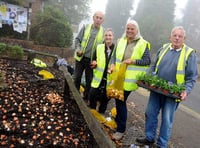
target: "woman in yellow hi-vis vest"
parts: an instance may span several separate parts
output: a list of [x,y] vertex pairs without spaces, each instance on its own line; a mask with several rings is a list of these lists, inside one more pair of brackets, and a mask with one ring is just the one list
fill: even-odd
[[107,98],[106,91],[106,87],[109,82],[108,70],[110,63],[111,56],[114,49],[114,45],[113,41],[114,37],[114,33],[113,33],[112,29],[109,28],[105,30],[104,35],[104,43],[97,46],[96,52],[94,55],[93,60],[91,64],[91,66],[93,69],[93,77],[89,94],[90,104],[90,108],[95,109],[97,108],[97,102],[99,101],[100,104],[98,109],[97,109],[99,113],[105,113],[109,99]]
[[138,74],[145,73],[151,61],[150,56],[150,44],[148,41],[144,40],[140,34],[140,32],[138,24],[135,20],[129,20],[126,25],[125,33],[123,37],[119,39],[116,46],[116,50],[114,52],[113,58],[111,62],[113,63],[110,70],[112,71],[114,66],[118,70],[121,63],[125,63],[127,66],[125,73],[125,78],[123,86],[124,90],[124,101],[123,101],[119,99],[115,99],[116,107],[117,114],[115,120],[117,124],[117,129],[116,133],[113,134],[113,139],[118,140],[122,138],[125,132],[126,128],[127,114],[127,110],[126,101],[130,93],[138,88],[138,87],[136,83],[136,78]]
[[102,12],[98,11],[94,13],[93,19],[93,23],[85,26],[81,29],[79,33],[75,39],[75,55],[74,53],[75,62],[74,81],[75,85],[78,90],[80,89],[81,79],[84,71],[85,73],[85,78],[86,84],[83,98],[84,100],[88,100],[88,93],[89,91],[92,78],[92,69],[90,68],[91,60],[95,50],[96,50],[97,45],[102,43],[103,41],[103,27],[100,25],[103,23],[104,19],[104,15]]

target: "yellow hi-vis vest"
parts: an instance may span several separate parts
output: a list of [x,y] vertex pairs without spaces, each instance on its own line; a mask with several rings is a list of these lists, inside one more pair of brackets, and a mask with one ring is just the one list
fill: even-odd
[[[91,87],[98,88],[103,77],[103,75],[106,65],[106,61],[105,48],[105,44],[99,44],[97,47],[96,51],[97,57],[96,62],[97,60],[97,66],[94,70],[93,68],[93,77],[91,85]],[[110,82],[108,74],[107,75],[107,85]]]
[[[83,53],[85,53],[86,48],[89,40],[90,38],[90,34],[92,26],[92,24],[86,26],[83,38],[81,42],[81,50],[83,50]],[[96,50],[97,45],[102,43],[103,41],[103,28],[101,25],[94,41],[93,46],[91,50],[92,50],[91,53],[91,60],[93,55],[95,48]],[[78,57],[75,50],[74,58],[78,61],[80,61],[82,58],[84,54],[83,54],[83,55],[79,57],[79,55]]]
[[30,63],[36,66],[36,67],[40,67],[43,68],[47,67],[46,62],[45,64],[42,60],[35,58],[33,59],[32,59]]
[[[176,78],[177,84],[184,84],[185,82],[185,68],[189,55],[195,50],[191,48],[190,48],[184,44],[181,51],[178,62],[177,69]],[[158,67],[160,63],[164,56],[170,48],[171,47],[171,43],[167,43],[169,44],[165,44],[164,43],[163,48],[160,52],[159,54],[159,58],[156,64],[155,72],[157,73],[158,69]]]
[[[145,74],[149,66],[142,66],[132,65],[128,65],[126,70],[124,84],[124,90],[128,91],[132,91],[137,89],[138,87],[136,83],[137,79],[137,75]],[[136,46],[135,46],[132,54],[131,57],[132,60],[138,60],[142,59],[142,57],[146,49],[146,47],[148,47],[150,51],[150,43],[145,40],[141,37],[137,42]],[[119,40],[116,51],[116,70],[118,70],[120,65],[122,62],[124,54],[127,44],[127,38],[123,38]]]

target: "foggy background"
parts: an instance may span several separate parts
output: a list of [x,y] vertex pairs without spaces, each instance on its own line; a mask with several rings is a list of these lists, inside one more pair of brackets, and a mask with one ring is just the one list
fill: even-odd
[[134,19],[138,22],[142,36],[151,43],[152,51],[153,55],[164,43],[169,42],[169,38],[171,30],[175,25],[180,25],[185,28],[187,37],[186,44],[196,50],[199,58],[200,56],[199,42],[200,36],[200,21],[199,17],[200,13],[200,0],[169,0],[165,1],[161,0],[0,0],[6,2],[23,6],[26,3],[28,3],[27,10],[31,10],[29,14],[30,21],[30,25],[28,25],[28,33],[18,34],[12,32],[12,26],[4,25],[0,31],[2,38],[7,36],[11,37],[26,38],[44,45],[62,47],[68,47],[73,48],[73,39],[77,34],[80,28],[84,24],[92,22],[92,16],[95,10],[102,10],[105,14],[105,20],[103,24],[104,28],[113,28],[115,35],[115,40],[121,37],[125,30],[125,25],[128,19]]
[[104,0],[101,1],[95,0],[91,3],[91,10],[90,15],[96,10],[100,10],[105,12],[105,20],[103,25],[105,28],[110,27],[114,29],[115,35],[115,39],[118,39],[123,33],[125,29],[125,25],[127,20],[131,18],[136,20],[138,22],[142,36],[151,43],[152,51],[154,53],[161,47],[163,43],[169,42],[169,38],[171,30],[175,25],[180,25],[184,27],[186,31],[186,44],[191,47],[195,49],[197,52],[198,57],[200,57],[200,41],[199,43],[200,37],[200,18],[199,20],[200,14],[200,0],[170,0],[166,1],[160,0]]

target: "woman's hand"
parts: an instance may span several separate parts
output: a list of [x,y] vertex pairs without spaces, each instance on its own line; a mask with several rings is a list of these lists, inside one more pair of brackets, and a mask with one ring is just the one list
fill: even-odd
[[129,58],[129,59],[124,60],[123,63],[124,63],[128,65],[133,64],[135,64],[135,60],[133,60]]
[[115,65],[113,64],[111,64],[107,71],[108,73],[112,73],[114,70]]

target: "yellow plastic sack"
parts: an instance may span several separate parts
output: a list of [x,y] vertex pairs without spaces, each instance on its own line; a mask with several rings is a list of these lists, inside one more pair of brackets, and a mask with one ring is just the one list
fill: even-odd
[[112,98],[121,100],[123,101],[124,99],[123,88],[125,76],[125,74],[127,66],[126,64],[122,63],[120,66],[118,71],[114,71],[112,75],[111,76],[112,81],[111,82],[110,86],[107,87],[107,94],[108,98]]
[[112,117],[115,118],[117,114],[116,107],[113,107],[110,112]]
[[90,111],[95,118],[101,123],[105,123],[106,122],[106,118],[94,109],[90,109]]
[[116,124],[115,120],[111,119],[109,120],[105,120],[107,121],[103,124],[106,126],[111,128],[112,129],[116,129],[117,128],[117,124]]
[[54,79],[54,75],[50,72],[46,70],[41,70],[37,73],[42,76],[44,80],[50,79]]
[[114,119],[116,118],[117,112],[116,111],[116,107],[113,107],[110,111],[111,117],[106,118],[106,123],[105,121],[104,125],[112,129],[116,129],[117,127],[117,125]]
[[117,127],[117,125],[115,121],[113,120],[115,119],[109,118],[105,118],[104,116],[94,109],[90,109],[90,111],[92,114],[97,120],[98,121],[102,124],[113,129],[116,129]]
[[85,90],[83,86],[81,84],[80,86],[80,90],[78,90],[82,93],[84,93],[84,89]]

